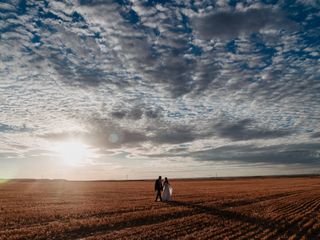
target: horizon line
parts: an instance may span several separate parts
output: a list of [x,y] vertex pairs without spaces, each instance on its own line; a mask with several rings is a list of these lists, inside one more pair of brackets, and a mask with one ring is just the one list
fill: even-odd
[[[261,175],[239,176],[223,176],[217,177],[219,176],[213,177],[185,177],[169,178],[172,180],[217,180],[247,178],[276,178],[297,177],[320,177],[320,173],[310,173],[306,174],[283,174],[265,175]],[[79,182],[107,182],[140,181],[148,181],[153,180],[158,178],[156,177],[154,178],[149,178],[127,179],[93,179],[83,180],[79,179],[77,180],[73,179],[53,178],[0,178],[0,184],[2,180],[3,181],[7,182],[8,181],[58,181]]]

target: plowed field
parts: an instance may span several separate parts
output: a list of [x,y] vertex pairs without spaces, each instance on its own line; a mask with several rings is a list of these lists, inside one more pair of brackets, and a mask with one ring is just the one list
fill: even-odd
[[262,178],[240,179],[210,180],[172,180],[171,184],[174,189],[174,200],[170,202],[154,202],[153,181],[85,182],[53,181],[13,181],[0,184],[0,239],[154,239],[306,239],[320,239],[320,178],[314,177],[299,178]]

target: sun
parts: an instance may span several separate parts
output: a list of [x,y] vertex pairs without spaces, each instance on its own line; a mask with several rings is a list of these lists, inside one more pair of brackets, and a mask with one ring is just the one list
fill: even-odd
[[55,145],[53,150],[62,158],[65,164],[74,166],[76,165],[80,165],[82,164],[90,158],[93,154],[92,150],[90,150],[88,146],[79,141],[71,141],[59,143]]

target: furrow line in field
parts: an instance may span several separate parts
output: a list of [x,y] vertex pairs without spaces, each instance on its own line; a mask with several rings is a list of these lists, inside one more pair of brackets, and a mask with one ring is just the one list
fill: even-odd
[[[179,233],[183,231],[190,231],[188,232],[196,231],[196,229],[203,228],[210,225],[211,223],[205,220],[206,214],[197,214],[199,215],[194,215],[178,219],[170,220],[164,222],[130,228],[125,228],[120,230],[107,233],[103,233],[98,235],[99,238],[110,239],[128,239],[126,238],[135,239],[145,239],[149,238],[156,239],[165,239],[176,238]],[[88,237],[87,240],[91,239],[95,239],[95,237]],[[204,223],[199,225],[199,222],[203,222]],[[160,231],[161,234],[159,234],[159,229]]]
[[299,207],[299,205],[294,207],[296,207],[296,208],[289,211],[291,212],[287,213],[289,212],[280,213],[277,217],[272,220],[281,224],[285,224],[288,222],[294,221],[296,217],[303,217],[307,214],[313,209],[319,205],[320,204],[316,201],[318,200],[313,200],[312,203],[307,205],[303,204],[304,206],[308,206],[308,208],[307,209],[303,208],[303,209],[300,208],[297,210],[297,207]]
[[[226,232],[230,228],[238,229],[236,228],[241,227],[244,225],[250,225],[248,224],[243,224],[242,222],[238,222],[232,221],[230,224],[229,222],[227,228],[225,224],[226,223],[219,221],[214,227],[212,223],[209,227],[207,227],[205,228],[200,231],[195,232],[189,235],[182,237],[184,239],[199,239],[204,236],[209,237],[213,237],[211,238],[216,239],[215,237]],[[212,233],[212,235],[209,234]],[[213,234],[214,232],[214,236]]]
[[145,225],[149,225],[157,223],[165,222],[171,219],[176,219],[186,217],[194,214],[192,210],[183,210],[185,211],[167,213],[163,215],[151,216],[146,216],[128,221],[127,218],[125,222],[120,222],[109,225],[110,224],[102,224],[97,226],[93,225],[84,225],[79,229],[72,229],[71,231],[67,231],[65,234],[69,236],[80,237],[85,237],[92,234],[93,233],[95,233],[103,231],[111,231],[118,230],[130,227],[140,227]]
[[[285,233],[290,234],[294,233],[299,226],[299,225],[304,223],[308,221],[310,218],[310,216],[306,216],[305,217],[306,213],[302,211],[301,213],[304,214],[303,216],[299,215],[294,215],[284,216],[283,214],[279,215],[276,219],[273,219],[278,230],[279,231],[274,231],[274,229],[271,233],[271,230],[267,232],[263,235],[263,238],[271,239],[278,233],[284,234]],[[314,201],[313,202],[318,208],[319,204],[319,203],[315,201]]]
[[296,208],[290,209],[291,210],[284,213],[286,215],[292,215],[297,213],[309,211],[307,210],[312,209],[316,204],[316,207],[319,203],[319,199],[320,199],[319,197],[315,197],[317,198],[314,198],[310,200],[309,201],[304,203],[300,203],[299,205],[296,205]]
[[320,213],[317,219],[317,223],[313,225],[311,229],[309,229],[305,236],[306,239],[320,239]]
[[219,206],[220,207],[224,208],[237,207],[248,205],[249,205],[266,201],[278,200],[280,198],[285,198],[289,196],[294,196],[304,191],[300,190],[298,191],[294,191],[283,193],[274,194],[251,199],[246,199],[239,201],[232,202],[230,203],[226,203]]
[[275,229],[274,227],[273,231],[268,232],[263,236],[261,237],[264,239],[274,239],[283,238],[287,239],[291,236],[296,233],[297,230],[301,224],[305,224],[305,223],[310,220],[300,216],[298,216],[288,221],[283,222],[279,222],[275,224]]
[[233,227],[225,229],[224,233],[217,235],[218,240],[219,239],[237,239],[241,236],[257,228],[257,225],[246,223],[242,223],[239,228]]
[[291,217],[289,216],[293,213],[291,212],[296,212],[297,208],[302,204],[305,206],[309,204],[310,202],[315,203],[317,202],[317,198],[313,199],[310,200],[312,201],[307,202],[297,203],[293,204],[289,202],[285,203],[287,204],[287,207],[283,208],[281,208],[282,210],[280,213],[279,208],[273,209],[274,210],[270,213],[272,214],[272,213],[276,216],[272,218],[272,221],[280,221],[284,219],[284,218]]
[[317,222],[317,220],[313,218],[307,218],[305,222],[300,224],[300,228],[299,231],[294,234],[294,237],[297,239],[302,239],[303,236],[306,236],[307,232],[311,229],[313,228],[313,227]]
[[[108,218],[98,218],[74,219],[69,219],[69,221],[54,221],[46,225],[27,226],[23,228],[19,228],[10,230],[6,230],[0,231],[1,235],[8,234],[13,236],[21,234],[22,232],[26,234],[30,232],[31,236],[36,237],[37,233],[41,232],[45,232],[54,235],[61,235],[69,233],[69,234],[78,233],[83,233],[93,231],[98,231],[101,229],[113,230],[135,225],[140,226],[144,223],[148,224],[149,222],[151,223],[159,221],[160,222],[164,221],[173,217],[177,218],[177,217],[181,216],[183,217],[192,214],[192,211],[186,210],[179,212],[171,212],[171,209],[165,209],[168,211],[160,215],[146,215],[142,217],[140,215],[136,215],[136,218],[133,216],[120,216],[116,218],[117,222],[112,222],[112,219]],[[52,226],[53,226],[61,231],[52,231]],[[119,219],[124,218],[126,221],[124,222]],[[128,217],[132,218],[128,221]],[[35,235],[32,234],[34,231]]]
[[[217,222],[218,222],[218,219],[215,219],[215,221],[213,221],[204,214],[201,214],[192,216],[192,222],[186,224],[185,222],[186,218],[179,219],[178,223],[175,221],[168,224],[172,224],[173,225],[169,226],[165,223],[163,223],[164,234],[161,236],[165,238],[165,239],[180,238],[186,235],[192,234],[192,233],[200,231],[205,228],[211,226]],[[202,216],[202,219],[197,219],[197,216],[200,216],[198,215]]]
[[[276,208],[274,210],[282,213],[289,212],[297,207],[295,206],[301,202],[310,201],[310,195],[306,196],[304,195],[300,195],[300,198],[296,198],[291,200],[293,201],[288,201],[291,199],[288,199],[284,202],[277,203],[283,205],[278,207],[274,207]],[[315,195],[317,196],[312,196],[316,198],[320,195]]]
[[127,214],[140,212],[153,211],[157,210],[160,211],[167,208],[167,206],[163,204],[156,206],[157,207],[152,206],[148,208],[144,208],[142,207],[137,209],[117,210],[109,212],[108,210],[107,212],[103,211],[98,213],[88,214],[71,214],[64,218],[62,218],[54,216],[47,220],[42,219],[40,224],[39,223],[39,219],[28,219],[28,222],[22,224],[12,223],[12,225],[8,227],[3,225],[2,229],[5,230],[13,230],[17,228],[17,227],[22,228],[38,227],[39,225],[48,225],[48,224],[57,222],[62,221],[60,222],[66,221],[70,219],[75,220],[87,219],[92,218],[98,218],[109,217],[121,214]]
[[258,226],[252,231],[246,231],[245,233],[235,237],[236,238],[232,238],[232,239],[239,240],[256,239],[260,239],[260,235],[269,228],[264,228],[260,226]]

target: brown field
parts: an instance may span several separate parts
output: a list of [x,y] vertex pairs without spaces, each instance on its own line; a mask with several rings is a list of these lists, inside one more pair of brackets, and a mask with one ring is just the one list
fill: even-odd
[[154,202],[153,187],[153,181],[103,182],[34,181],[13,181],[0,184],[0,239],[162,239],[315,239],[320,239],[320,178],[313,177],[299,178],[265,178],[210,180],[174,180],[170,182],[174,188],[174,201],[168,203]]

